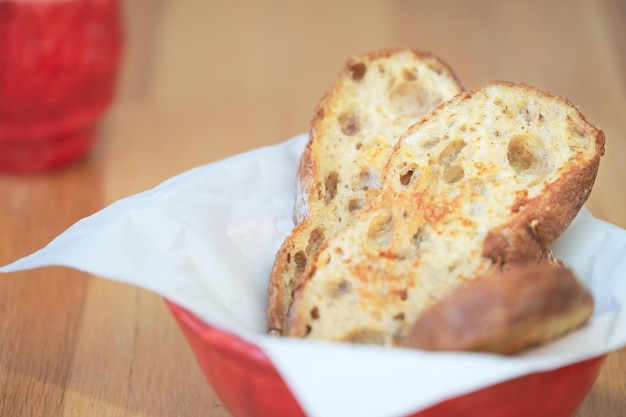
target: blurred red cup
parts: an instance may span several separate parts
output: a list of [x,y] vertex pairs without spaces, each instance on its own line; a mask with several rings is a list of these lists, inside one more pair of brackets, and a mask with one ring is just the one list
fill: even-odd
[[0,171],[20,174],[50,171],[75,161],[88,153],[95,140],[98,123],[113,99],[123,42],[121,14],[118,0],[0,0]]

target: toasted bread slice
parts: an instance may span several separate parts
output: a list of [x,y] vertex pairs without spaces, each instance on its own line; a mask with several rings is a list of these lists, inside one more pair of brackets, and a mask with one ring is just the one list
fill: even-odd
[[291,336],[392,345],[398,344],[422,311],[463,283],[498,270],[505,264],[539,262],[546,249],[568,226],[590,193],[604,149],[604,134],[586,120],[570,102],[523,84],[495,82],[482,88],[456,96],[410,128],[395,147],[382,175],[382,191],[361,210],[357,220],[326,241],[307,265],[287,319],[285,333]]
[[478,351],[502,354],[513,354],[530,347],[548,342],[586,323],[593,313],[594,301],[586,287],[578,280],[570,269],[546,264],[535,266],[518,266],[506,271],[473,281],[456,289],[421,314],[402,342],[402,346],[426,350],[469,351]]
[[292,300],[292,293],[309,258],[326,238],[350,222],[369,195],[377,193],[382,169],[399,137],[411,125],[437,106],[462,91],[456,77],[446,64],[432,55],[411,50],[392,49],[370,53],[348,60],[335,83],[316,108],[310,131],[310,137],[300,161],[294,219],[298,224],[285,241],[277,254],[270,278],[267,317],[268,331],[273,334],[281,334],[282,324]]

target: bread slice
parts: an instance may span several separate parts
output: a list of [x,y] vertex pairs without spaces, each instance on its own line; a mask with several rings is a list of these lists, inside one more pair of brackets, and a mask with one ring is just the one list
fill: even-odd
[[298,172],[297,195],[294,211],[294,221],[299,223],[286,239],[277,254],[270,278],[267,317],[268,332],[280,335],[283,322],[292,299],[292,293],[309,258],[326,238],[350,222],[365,200],[379,188],[382,169],[399,137],[411,125],[437,106],[463,90],[455,76],[445,63],[433,55],[411,50],[393,49],[368,53],[348,60],[335,83],[316,108],[312,122],[309,139],[301,159]]
[[535,266],[518,266],[506,271],[476,280],[461,286],[423,312],[418,318],[402,342],[402,346],[425,350],[468,351],[478,351],[502,354],[513,354],[530,347],[545,343],[585,324],[593,313],[594,301],[586,287],[578,280],[570,269],[546,264]]
[[398,345],[422,311],[463,283],[498,270],[505,264],[539,262],[545,250],[567,227],[587,198],[595,180],[600,158],[604,151],[604,134],[586,120],[570,102],[523,84],[495,82],[471,92],[458,95],[410,128],[395,147],[382,175],[382,192],[361,210],[357,220],[326,241],[306,267],[286,323],[286,335],[340,341]]

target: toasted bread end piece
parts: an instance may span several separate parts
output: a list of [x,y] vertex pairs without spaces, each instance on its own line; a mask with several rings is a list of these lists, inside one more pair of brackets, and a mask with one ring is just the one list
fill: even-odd
[[593,297],[570,269],[560,266],[543,264],[536,266],[519,266],[472,282],[460,287],[422,313],[403,340],[402,346],[431,351],[477,351],[501,354],[514,354],[527,348],[549,342],[585,324],[592,315],[594,307]]

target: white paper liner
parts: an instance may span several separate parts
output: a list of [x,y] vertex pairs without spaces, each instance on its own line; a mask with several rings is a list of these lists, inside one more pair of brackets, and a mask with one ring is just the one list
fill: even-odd
[[587,326],[555,342],[515,357],[470,353],[432,353],[409,350],[277,338],[265,335],[265,311],[267,300],[267,280],[276,251],[291,228],[296,167],[307,137],[300,135],[284,143],[251,151],[188,171],[166,181],[155,188],[121,200],[78,222],[39,251],[1,268],[1,273],[61,264],[99,276],[133,284],[155,292],[191,311],[210,324],[228,329],[263,349],[281,373],[306,413],[312,416],[342,415],[389,416],[410,413],[445,399],[528,373],[556,368],[618,349],[626,343],[626,230],[596,219],[584,208],[566,232],[553,246],[554,251],[592,290],[596,303],[595,315]]

